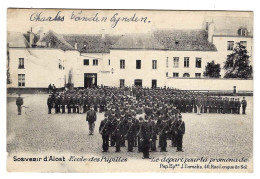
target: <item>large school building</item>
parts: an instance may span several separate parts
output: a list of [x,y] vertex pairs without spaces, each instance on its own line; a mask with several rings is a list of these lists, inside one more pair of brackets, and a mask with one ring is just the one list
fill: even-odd
[[[223,66],[227,57],[233,50],[237,42],[239,42],[246,46],[249,53],[251,64],[253,63],[252,48],[253,39],[252,24],[247,19],[225,18],[212,18],[208,17],[203,23],[201,29],[191,30],[163,29],[156,29],[152,32],[144,34],[133,33],[116,35],[102,34],[59,34],[52,30],[44,33],[41,30],[36,33],[32,29],[25,34],[16,32],[8,32],[8,45],[7,66],[10,76],[9,75],[10,83],[6,86],[9,88],[47,88],[50,83],[58,87],[63,87],[70,80],[74,83],[74,87],[88,87],[93,85],[114,86],[125,86],[140,85],[146,87],[161,87],[165,86],[186,88],[189,89],[201,88],[208,89],[200,84],[205,84],[204,80],[209,80],[203,76],[207,63],[213,60],[221,65],[221,77],[218,81],[223,81],[224,71]],[[252,79],[249,83],[240,81],[237,85],[245,86],[249,84],[252,86]],[[230,88],[234,85],[227,81],[223,82]],[[186,82],[189,85],[183,86]]]

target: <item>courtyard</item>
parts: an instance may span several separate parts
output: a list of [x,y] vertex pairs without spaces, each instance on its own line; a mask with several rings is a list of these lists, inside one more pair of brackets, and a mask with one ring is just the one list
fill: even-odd
[[[8,95],[7,102],[7,151],[10,156],[22,153],[64,153],[72,155],[88,155],[117,157],[119,153],[115,153],[115,147],[110,147],[109,153],[102,153],[102,140],[101,136],[98,132],[100,122],[103,118],[104,113],[97,113],[97,118],[94,136],[88,136],[88,124],[86,121],[86,114],[55,114],[53,109],[52,114],[48,114],[47,103],[48,94],[23,94],[25,108],[22,109],[22,115],[17,115],[17,108],[15,103],[16,95]],[[184,152],[176,152],[176,148],[170,147],[170,140],[168,140],[167,153],[155,152],[151,152],[151,157],[162,157],[166,156],[185,157],[232,157],[237,158],[239,157],[252,158],[253,152],[253,97],[246,97],[248,104],[246,115],[230,114],[207,114],[197,115],[193,113],[188,113],[182,114],[186,125],[186,132],[183,140]],[[141,159],[143,153],[137,153],[136,146],[133,153],[127,152],[127,147],[122,147],[120,155],[128,158]]]

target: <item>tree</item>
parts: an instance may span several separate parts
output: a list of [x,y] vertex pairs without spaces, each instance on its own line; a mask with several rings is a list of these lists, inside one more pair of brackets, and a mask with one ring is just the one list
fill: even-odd
[[239,43],[237,43],[237,44],[233,51],[230,55],[229,54],[226,61],[224,64],[225,74],[224,78],[245,78],[245,79],[253,77],[252,76],[253,70],[251,65],[250,64],[248,52],[246,48],[246,47]]
[[221,76],[220,73],[220,64],[215,64],[214,59],[212,62],[208,62],[206,66],[205,65],[205,70],[203,76],[206,77],[215,78],[219,78]]

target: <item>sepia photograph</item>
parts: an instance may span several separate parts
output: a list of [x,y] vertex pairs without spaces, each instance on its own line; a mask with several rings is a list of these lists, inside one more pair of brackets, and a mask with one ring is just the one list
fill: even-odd
[[7,172],[74,172],[79,173],[158,172],[172,173],[179,172],[188,173],[192,172],[207,173],[253,173],[253,112],[254,36],[253,19],[254,15],[252,11],[188,11],[166,10],[116,10],[86,9],[38,9],[8,8],[7,13],[6,73],[7,101],[6,138]]

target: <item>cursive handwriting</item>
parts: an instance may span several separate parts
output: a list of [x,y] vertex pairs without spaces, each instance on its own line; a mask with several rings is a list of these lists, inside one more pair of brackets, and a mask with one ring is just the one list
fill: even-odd
[[60,13],[61,15],[61,11],[59,11],[56,15],[55,17],[48,16],[44,16],[41,14],[43,14],[42,12],[38,13],[38,12],[31,14],[30,19],[30,21],[41,22],[48,21],[52,22],[53,21],[63,21],[65,20],[65,16],[61,16]]

